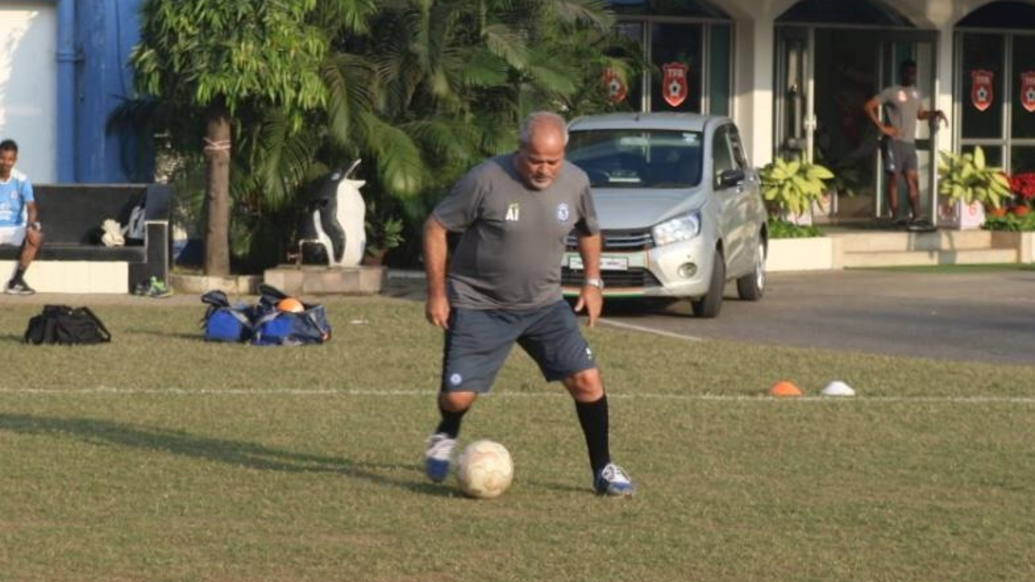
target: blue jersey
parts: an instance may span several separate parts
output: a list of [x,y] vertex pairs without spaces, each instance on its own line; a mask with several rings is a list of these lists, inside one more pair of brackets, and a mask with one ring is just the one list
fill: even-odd
[[16,170],[12,170],[11,175],[7,181],[0,181],[0,227],[21,226],[25,221],[25,204],[34,201],[33,190],[31,182],[27,176]]

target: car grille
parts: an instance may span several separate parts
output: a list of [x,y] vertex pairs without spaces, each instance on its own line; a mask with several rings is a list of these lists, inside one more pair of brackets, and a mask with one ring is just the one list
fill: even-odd
[[[619,251],[648,250],[654,247],[653,238],[650,230],[609,230],[603,232],[603,251]],[[577,236],[573,233],[568,235],[567,244],[569,250],[577,250]]]
[[[626,271],[602,271],[601,276],[604,282],[605,290],[609,288],[632,288],[661,287],[660,281],[648,270],[641,268],[634,268]],[[584,279],[584,271],[574,271],[566,267],[562,267],[562,286],[569,287],[581,286]]]

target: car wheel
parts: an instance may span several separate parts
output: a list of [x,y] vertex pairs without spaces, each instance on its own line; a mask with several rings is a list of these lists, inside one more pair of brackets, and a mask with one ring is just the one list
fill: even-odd
[[753,270],[748,274],[737,279],[737,288],[740,299],[748,301],[757,301],[761,299],[764,293],[766,280],[765,264],[766,262],[766,249],[764,239],[760,238],[756,248]]
[[717,316],[721,310],[726,279],[726,272],[723,254],[721,250],[716,249],[713,262],[713,266],[708,291],[706,295],[698,300],[691,302],[693,312],[697,317],[704,318],[713,318]]

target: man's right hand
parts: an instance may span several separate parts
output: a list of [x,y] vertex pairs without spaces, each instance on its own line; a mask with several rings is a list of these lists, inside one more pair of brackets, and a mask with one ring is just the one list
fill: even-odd
[[429,296],[426,303],[426,318],[428,322],[437,327],[444,329],[448,329],[448,323],[450,312],[450,306],[447,298],[443,295],[436,295],[434,296]]
[[881,130],[882,134],[892,138],[896,138],[899,136],[899,132],[897,128],[891,125],[882,125]]

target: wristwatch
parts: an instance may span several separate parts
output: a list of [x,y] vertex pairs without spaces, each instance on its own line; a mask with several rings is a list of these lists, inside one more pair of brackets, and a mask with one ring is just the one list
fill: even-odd
[[602,279],[598,278],[586,278],[583,283],[584,285],[589,286],[595,287],[601,290],[605,289],[604,288],[604,283]]
[[42,226],[40,222],[39,221],[35,221],[28,224],[33,230],[37,231],[41,231]]

